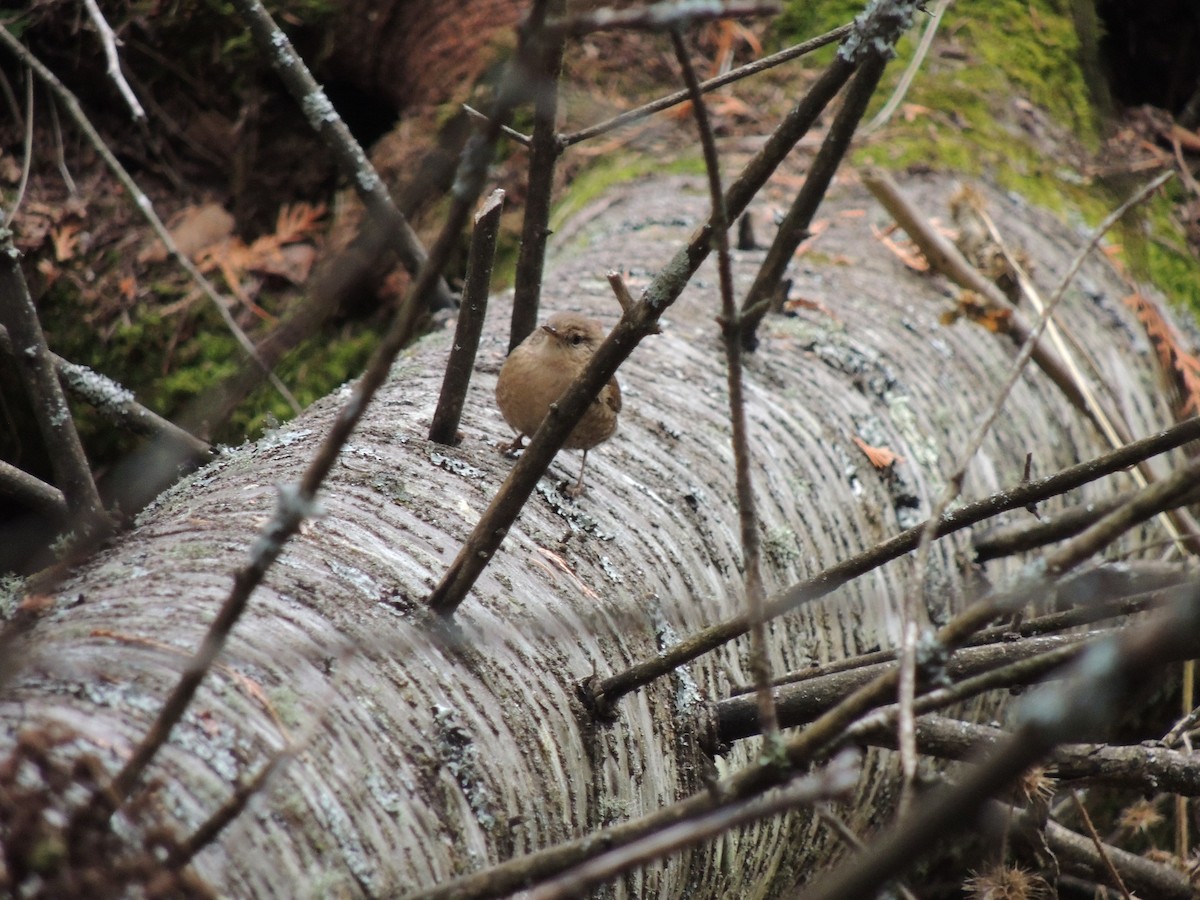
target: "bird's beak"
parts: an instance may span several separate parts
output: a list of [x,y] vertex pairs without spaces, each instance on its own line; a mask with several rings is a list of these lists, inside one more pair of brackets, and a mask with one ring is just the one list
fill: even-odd
[[558,333],[556,329],[551,326],[547,324],[543,324],[541,327],[544,331],[554,337],[558,337]]

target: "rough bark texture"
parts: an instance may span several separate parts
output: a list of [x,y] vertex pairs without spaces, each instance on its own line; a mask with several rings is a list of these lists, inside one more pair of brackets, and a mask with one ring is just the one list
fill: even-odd
[[[404,356],[321,495],[325,511],[284,553],[158,766],[163,805],[187,832],[228,796],[233,782],[319,719],[302,756],[196,866],[224,894],[261,897],[405,892],[618,821],[703,789],[708,763],[696,745],[695,717],[703,701],[751,680],[742,641],[624,699],[611,726],[591,723],[574,697],[577,680],[618,671],[686,634],[741,610],[741,576],[714,270],[710,264],[620,373],[626,401],[617,436],[590,456],[587,497],[569,503],[558,492],[578,466],[577,453],[562,453],[459,614],[460,643],[434,638],[420,605],[512,465],[494,449],[510,436],[490,397],[507,337],[506,302],[493,301],[457,449],[426,442],[448,336],[428,337]],[[952,290],[905,270],[868,232],[882,214],[856,189],[838,189],[815,254],[797,261],[793,294],[828,307],[765,320],[761,348],[746,364],[768,591],[790,584],[923,518],[1016,350],[974,324],[940,325],[937,318]],[[274,506],[274,484],[296,479],[345,390],[262,442],[237,449],[161,497],[132,533],[98,556],[57,593],[57,608],[26,639],[27,664],[0,700],[4,745],[16,730],[54,722],[79,735],[62,753],[92,752],[114,768],[138,737],[228,589],[230,575]],[[553,238],[543,309],[579,309],[613,322],[618,311],[603,274],[620,267],[635,291],[708,213],[702,181],[677,177],[615,188]],[[835,841],[805,814],[728,834],[715,844],[625,877],[612,897],[774,897],[833,856]],[[1137,436],[1170,422],[1147,345],[1120,299],[1126,288],[1095,255],[1065,307],[1066,330],[1083,345]],[[893,643],[912,560],[906,557],[771,626],[772,663],[779,672]],[[1099,439],[1045,378],[1031,370],[1018,387],[966,480],[968,498],[1019,482],[1027,450],[1039,475],[1101,451]],[[992,194],[990,213],[1036,259],[1037,279],[1048,292],[1083,236],[1011,198]],[[964,533],[935,544],[924,605],[935,622],[967,601]],[[871,768],[862,779],[853,825],[863,829],[889,809],[893,780]],[[876,471],[851,440],[855,435],[904,457],[891,477]],[[945,215],[948,181],[909,183],[929,215]],[[736,253],[736,283],[745,290],[762,253]],[[751,739],[716,764],[719,769],[747,764],[759,749]],[[1097,498],[1130,486],[1121,476],[1081,492]],[[1002,580],[1016,564],[995,560],[986,575]],[[863,217],[836,216],[836,208],[867,209]]]
[[494,54],[482,52],[489,44],[512,42],[512,28],[526,12],[525,4],[509,0],[356,0],[341,5],[335,26],[331,30],[335,43],[327,62],[332,74],[364,91],[386,97],[396,110],[445,102],[450,85],[472,85],[494,60]]

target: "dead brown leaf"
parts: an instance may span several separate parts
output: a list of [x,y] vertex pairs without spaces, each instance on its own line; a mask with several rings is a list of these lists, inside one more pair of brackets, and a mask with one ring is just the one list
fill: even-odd
[[[218,203],[207,203],[199,206],[188,207],[172,218],[173,224],[169,231],[171,238],[181,254],[195,261],[201,253],[216,244],[229,238],[233,233],[235,222],[233,217]],[[160,241],[155,241],[154,245],[142,251],[138,257],[139,264],[164,262],[168,255],[166,247]]]
[[122,298],[129,303],[133,302],[136,298],[138,287],[136,278],[132,276],[123,276],[118,283],[118,289]]
[[73,224],[65,224],[51,230],[51,238],[54,248],[55,260],[59,263],[69,261],[74,257],[78,242],[77,236],[80,230],[80,226]]
[[322,204],[313,205],[302,202],[283,206],[278,213],[274,238],[281,245],[310,239],[321,227],[320,223],[326,212],[326,206]]
[[1185,349],[1178,334],[1152,300],[1138,291],[1124,298],[1124,303],[1134,311],[1156,351],[1160,365],[1174,382],[1180,393],[1180,400],[1178,414],[1181,418],[1200,412],[1200,359]]
[[52,609],[55,603],[55,598],[50,595],[38,593],[29,593],[21,601],[18,608],[23,614],[40,615]]
[[820,301],[802,297],[788,299],[784,304],[783,308],[788,311],[793,311],[801,309],[805,309],[819,312],[828,316],[833,319],[837,320],[838,318],[827,306]]
[[971,290],[964,290],[959,295],[956,306],[939,317],[940,322],[944,325],[950,325],[962,318],[981,325],[993,333],[1007,333],[1011,325],[1012,309],[993,305],[980,295]]
[[1176,124],[1172,124],[1170,132],[1170,137],[1172,141],[1176,142],[1184,149],[1190,152],[1195,152],[1200,153],[1200,134]]
[[902,103],[901,110],[905,122],[910,123],[919,118],[931,115],[933,111],[931,108],[919,104],[911,103]]
[[281,278],[295,285],[301,285],[306,281],[316,259],[317,251],[311,244],[297,243],[280,248],[264,258],[255,261],[249,268],[256,273]]
[[930,264],[914,242],[908,240],[897,241],[873,225],[872,231],[876,238],[908,268],[913,271],[924,274],[930,270]]
[[853,436],[852,440],[863,452],[874,467],[881,470],[890,468],[898,462],[903,462],[903,458],[889,449],[881,447],[875,447],[868,444],[858,436]]

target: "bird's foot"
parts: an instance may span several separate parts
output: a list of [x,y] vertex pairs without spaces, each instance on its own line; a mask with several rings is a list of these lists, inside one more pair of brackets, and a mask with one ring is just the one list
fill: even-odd
[[524,439],[525,435],[521,434],[516,437],[513,441],[501,444],[498,449],[501,454],[511,458],[515,458],[518,452],[525,450]]

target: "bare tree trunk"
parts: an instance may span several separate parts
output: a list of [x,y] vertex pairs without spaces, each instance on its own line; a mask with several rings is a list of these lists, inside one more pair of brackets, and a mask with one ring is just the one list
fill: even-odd
[[[589,457],[588,496],[567,502],[558,488],[578,466],[573,452],[561,455],[456,618],[457,641],[435,631],[422,603],[512,465],[494,449],[510,437],[490,397],[507,338],[506,303],[493,302],[457,449],[426,442],[448,337],[429,337],[404,356],[320,496],[325,511],[284,552],[156,768],[163,813],[180,833],[189,833],[290,737],[305,739],[299,756],[256,804],[196,859],[196,873],[223,894],[235,896],[388,896],[425,888],[703,791],[713,764],[701,748],[703,705],[752,679],[744,645],[738,641],[621,700],[614,723],[595,723],[577,700],[576,683],[594,673],[607,676],[742,608],[740,560],[714,270],[707,266],[668,316],[663,334],[644,343],[620,373],[626,403],[617,436]],[[972,324],[939,325],[949,288],[906,270],[867,230],[883,214],[860,191],[838,190],[813,255],[797,260],[793,295],[817,304],[764,322],[760,350],[747,360],[747,388],[768,592],[785,587],[922,519],[1016,352],[1009,341]],[[294,480],[343,398],[342,391],[259,443],[238,448],[162,496],[127,535],[76,573],[23,643],[23,665],[0,699],[4,756],[17,732],[55,731],[70,738],[53,752],[67,759],[91,753],[113,772],[135,744],[225,594],[233,571],[274,506],[275,484]],[[542,303],[546,310],[581,309],[613,322],[619,313],[603,274],[621,268],[635,291],[709,213],[700,180],[666,178],[618,187],[556,234]],[[624,877],[611,895],[641,897],[776,896],[835,858],[837,841],[809,815],[799,813],[742,830]],[[771,625],[771,664],[778,673],[895,643],[912,563],[906,557]],[[1135,436],[1171,421],[1136,321],[1120,302],[1125,287],[1096,254],[1061,316],[1109,385]],[[1018,386],[967,478],[967,498],[1019,483],[1027,451],[1041,475],[1104,450],[1092,427],[1033,369]],[[1083,238],[1006,196],[990,194],[992,216],[1036,259],[1038,280],[1051,287]],[[969,600],[965,533],[935,543],[924,606],[936,623]],[[879,756],[865,770],[850,824],[861,831],[889,813],[894,784]],[[911,185],[928,215],[943,215],[950,184],[933,180]],[[875,470],[852,438],[901,455],[892,475]],[[749,739],[715,763],[721,771],[752,762],[761,747]],[[736,253],[736,283],[744,292],[762,253]],[[1122,475],[1080,491],[1098,499],[1129,486]],[[1016,570],[1004,560],[988,563],[987,577],[1000,582]]]

